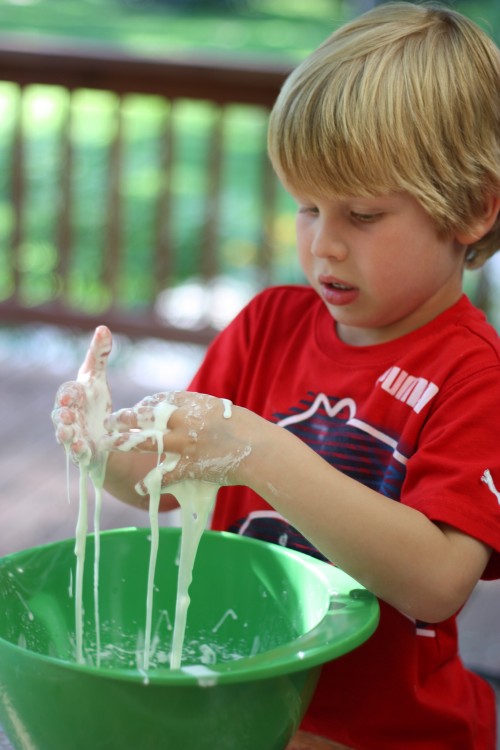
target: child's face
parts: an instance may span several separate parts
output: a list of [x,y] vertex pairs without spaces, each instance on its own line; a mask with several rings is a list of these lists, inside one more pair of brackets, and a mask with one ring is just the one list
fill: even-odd
[[392,340],[421,326],[452,305],[461,296],[465,249],[454,237],[446,238],[439,237],[433,220],[409,193],[395,193],[379,197],[337,199],[295,195],[299,206],[296,224],[299,258],[307,279],[323,300],[337,323],[338,334],[343,341],[356,345],[367,345]]

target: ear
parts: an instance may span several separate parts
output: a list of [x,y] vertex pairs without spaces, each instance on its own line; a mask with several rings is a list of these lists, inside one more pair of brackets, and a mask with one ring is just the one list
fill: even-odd
[[478,241],[490,231],[498,218],[500,210],[500,195],[486,195],[484,199],[483,208],[483,213],[476,217],[470,229],[466,231],[456,233],[455,238],[460,244],[467,246]]

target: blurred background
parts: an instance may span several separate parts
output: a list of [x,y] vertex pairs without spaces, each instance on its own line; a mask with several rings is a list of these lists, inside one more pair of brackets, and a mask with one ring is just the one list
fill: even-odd
[[[293,203],[265,169],[265,137],[268,109],[286,72],[321,42],[335,27],[377,3],[369,0],[83,0],[0,0],[0,303],[15,296],[22,311],[58,300],[74,313],[98,315],[116,305],[139,316],[152,308],[176,327],[223,326],[242,303],[264,284],[301,280],[295,255]],[[482,275],[468,275],[467,288],[498,327],[500,320],[496,292],[498,274],[494,268]],[[500,34],[500,3],[496,0],[455,0],[451,6],[465,13],[498,38]],[[181,63],[182,79],[174,92],[166,83],[179,78],[179,71],[168,69],[168,60]],[[252,72],[262,78],[260,91],[252,91]],[[232,84],[225,80],[234,69]],[[163,257],[155,259],[155,245]],[[153,62],[165,65],[153,71]]]
[[[264,151],[268,111],[287,72],[340,24],[377,4],[368,0],[0,0],[0,554],[74,535],[78,503],[78,475],[54,440],[50,414],[57,385],[75,376],[96,322],[107,322],[116,333],[109,373],[115,408],[131,405],[148,392],[186,387],[208,343],[258,289],[269,284],[301,281],[294,248],[294,205],[272,176]],[[500,645],[497,639],[500,591],[496,584],[480,584],[462,618],[463,647],[470,664],[493,679],[500,676]],[[500,267],[493,258],[481,272],[467,273],[466,290],[500,331]],[[496,0],[457,0],[447,4],[465,13],[500,41],[500,3]],[[102,526],[148,525],[147,515],[106,498]],[[178,518],[166,516],[162,523],[177,523]]]

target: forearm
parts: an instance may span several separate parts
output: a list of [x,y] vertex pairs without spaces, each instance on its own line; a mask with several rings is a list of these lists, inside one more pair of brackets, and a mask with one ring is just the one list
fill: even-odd
[[[442,620],[462,605],[487,562],[489,551],[484,545],[450,529],[440,527],[418,511],[381,495],[338,471],[291,433],[273,424],[256,424],[252,436],[252,452],[242,468],[245,483],[265,499],[295,526],[327,557],[378,596],[410,616],[427,621]],[[254,415],[247,415],[248,422],[252,424]]]

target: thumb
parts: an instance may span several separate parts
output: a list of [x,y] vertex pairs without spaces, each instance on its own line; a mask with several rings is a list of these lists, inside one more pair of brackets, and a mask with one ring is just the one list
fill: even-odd
[[80,382],[84,382],[90,379],[105,377],[107,362],[112,346],[112,336],[110,330],[105,326],[101,324],[95,331],[84,361],[79,369],[77,379]]

